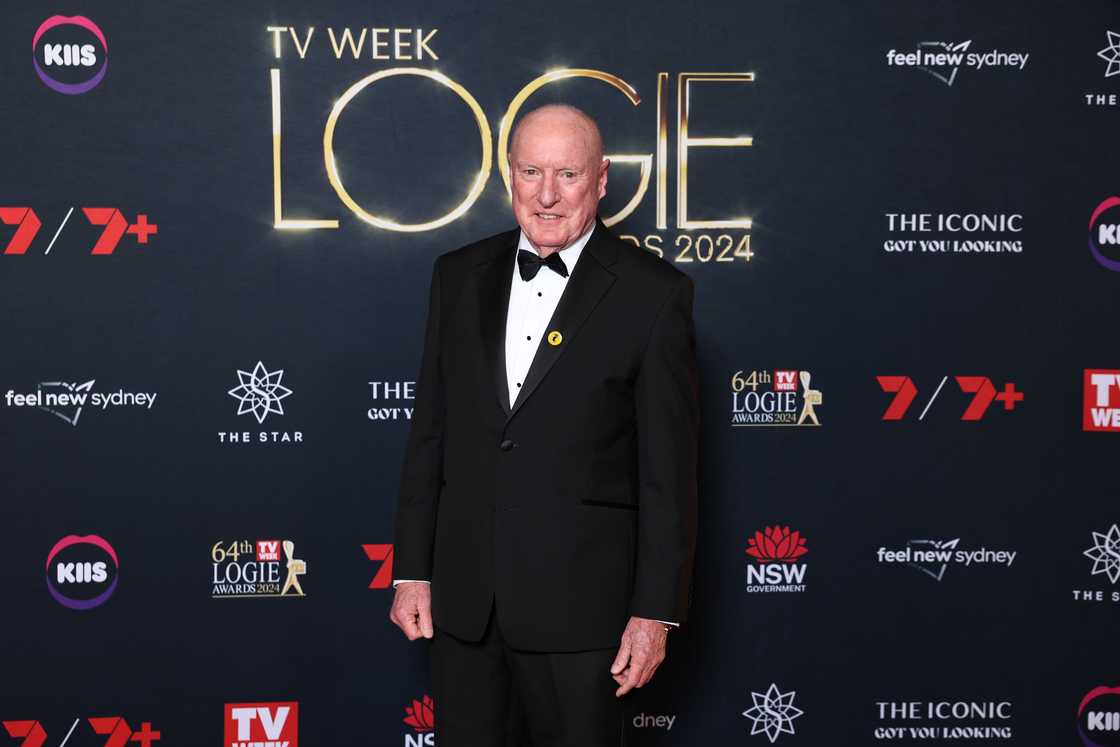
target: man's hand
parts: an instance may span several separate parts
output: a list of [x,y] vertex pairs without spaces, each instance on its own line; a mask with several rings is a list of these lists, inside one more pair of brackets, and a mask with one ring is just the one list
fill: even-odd
[[612,676],[620,686],[616,692],[616,697],[620,697],[636,687],[641,688],[650,681],[658,667],[665,659],[666,643],[668,634],[664,624],[654,620],[636,617],[631,617],[622,636],[620,648],[610,671]]
[[404,582],[397,585],[389,619],[401,629],[410,641],[422,638],[432,638],[434,633],[431,611],[431,597],[430,584],[421,582]]

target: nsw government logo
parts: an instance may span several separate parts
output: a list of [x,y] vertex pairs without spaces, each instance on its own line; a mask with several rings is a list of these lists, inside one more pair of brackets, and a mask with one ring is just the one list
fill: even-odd
[[46,580],[48,591],[57,602],[71,609],[88,610],[104,604],[114,593],[117,587],[119,563],[115,550],[105,539],[96,535],[79,536],[69,535],[58,541],[49,551],[46,562]]
[[229,541],[219,540],[211,548],[212,572],[212,598],[223,598],[306,596],[299,579],[307,573],[307,563],[295,556],[295,543],[291,540],[239,540]]
[[982,548],[972,550],[959,548],[960,538],[943,540],[927,539],[910,540],[904,548],[895,549],[879,548],[877,552],[878,563],[895,564],[905,564],[940,583],[950,566],[960,566],[966,568],[985,566],[1000,566],[1009,569],[1017,555],[1017,551]]
[[[237,369],[238,384],[226,393],[237,402],[237,416],[251,416],[261,426],[269,415],[284,416],[283,400],[292,395],[293,391],[281,383],[284,375],[284,369],[270,371],[259,361],[251,371]],[[218,431],[219,444],[245,444],[255,441],[259,443],[282,444],[303,443],[303,431],[261,431],[255,433],[248,431]]]
[[406,733],[404,737],[404,747],[432,747],[436,744],[434,731],[435,725],[434,703],[431,695],[424,695],[421,700],[413,699],[411,703],[404,708],[406,715],[403,719],[403,723],[412,728],[411,733]]
[[33,37],[33,62],[35,71],[42,82],[55,91],[69,95],[84,94],[100,84],[107,73],[107,41],[101,29],[87,17],[55,15],[44,21],[38,28]]
[[737,371],[731,378],[732,400],[731,426],[821,426],[816,408],[822,404],[823,396],[820,390],[812,388],[812,376],[808,370],[772,370]]
[[798,531],[791,531],[789,527],[775,526],[756,532],[749,540],[745,553],[755,560],[747,564],[747,592],[803,592],[806,587],[804,582],[807,564],[797,561],[807,553],[806,540]]
[[1111,687],[1099,686],[1091,690],[1082,698],[1077,711],[1077,732],[1084,747],[1120,747],[1120,687]]

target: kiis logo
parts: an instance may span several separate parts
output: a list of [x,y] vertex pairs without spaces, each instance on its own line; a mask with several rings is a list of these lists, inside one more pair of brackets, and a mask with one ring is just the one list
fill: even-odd
[[1086,694],[1079,705],[1077,715],[1079,736],[1085,747],[1120,747],[1120,687],[1107,687],[1101,686],[1093,689]]
[[298,702],[261,702],[259,703],[245,703],[225,704],[225,726],[223,747],[298,747]]
[[49,18],[40,25],[33,38],[33,61],[36,72],[43,83],[53,90],[67,95],[84,94],[101,83],[107,73],[107,41],[101,29],[91,20],[83,16],[65,16],[57,15]]
[[1120,370],[1108,369],[1085,369],[1084,377],[1083,431],[1120,431]]
[[[1089,248],[1092,256],[1102,266],[1113,271],[1120,271],[1120,251],[1118,247],[1120,241],[1120,197],[1113,196],[1104,200],[1096,207],[1091,215],[1089,223]],[[1106,256],[1106,250],[1114,256]]]
[[[255,542],[242,540],[229,542],[219,541],[212,546],[212,598],[305,596],[298,577],[307,573],[307,562],[295,557],[295,543],[290,540],[259,540]],[[281,571],[286,569],[286,575],[281,587]],[[282,547],[285,558],[281,561],[280,552]]]
[[[108,735],[108,739],[103,743],[104,747],[122,747],[131,742],[135,742],[141,747],[151,747],[152,743],[161,741],[161,731],[152,731],[152,724],[148,721],[142,721],[140,731],[133,732],[127,721],[119,716],[87,718],[89,726],[96,735]],[[10,737],[23,740],[19,747],[42,747],[45,743],[48,735],[41,722],[36,720],[13,720],[1,722]],[[60,744],[65,745],[83,719],[77,718],[72,723],[66,736]]]
[[432,747],[436,744],[434,730],[435,725],[434,706],[433,699],[428,695],[424,695],[422,700],[413,699],[410,705],[405,706],[406,717],[402,721],[413,729],[413,733],[406,733],[404,739],[404,747]]
[[746,374],[741,370],[732,375],[731,386],[733,395],[732,406],[732,426],[821,426],[815,408],[822,404],[823,396],[820,390],[811,388],[811,373],[804,370],[753,370]]
[[790,528],[775,525],[756,532],[749,540],[745,553],[756,561],[747,565],[747,592],[803,592],[806,587],[804,580],[807,564],[796,561],[807,553],[806,540],[797,530],[791,532]]
[[58,541],[49,552],[46,563],[46,578],[48,591],[57,602],[71,609],[88,610],[104,604],[113,594],[117,588],[119,563],[115,550],[105,539],[96,535],[79,536],[69,535]]

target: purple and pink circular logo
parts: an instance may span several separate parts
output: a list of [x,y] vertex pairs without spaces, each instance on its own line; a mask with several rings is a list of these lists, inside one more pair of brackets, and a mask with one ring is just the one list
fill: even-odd
[[1115,271],[1120,271],[1120,197],[1112,196],[1101,202],[1092,213],[1089,223],[1089,249],[1095,260],[1105,268]]
[[46,579],[49,592],[56,601],[70,609],[87,610],[103,605],[116,591],[119,573],[119,562],[115,550],[105,539],[96,535],[68,535],[57,542],[50,551],[46,563]]
[[49,18],[40,25],[33,38],[33,61],[36,72],[43,83],[55,91],[69,95],[83,94],[100,84],[107,72],[108,55],[106,38],[100,28],[85,16],[66,16],[56,15]]

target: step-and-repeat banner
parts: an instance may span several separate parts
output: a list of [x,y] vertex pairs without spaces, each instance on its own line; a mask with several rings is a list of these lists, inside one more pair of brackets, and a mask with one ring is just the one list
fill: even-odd
[[23,3],[4,12],[0,85],[0,426],[2,433],[0,742],[37,747],[104,745],[434,745],[441,705],[430,698],[425,643],[409,644],[387,619],[394,559],[391,530],[403,448],[412,412],[430,272],[436,255],[513,226],[507,190],[507,137],[518,113],[547,102],[573,102],[600,121],[612,167],[602,215],[620,236],[693,276],[703,409],[700,533],[692,614],[653,683],[629,699],[631,742],[669,745],[1120,744],[1120,517],[1116,489],[1120,420],[1118,116],[1120,112],[1120,21],[1115,3],[653,2],[274,2]]

